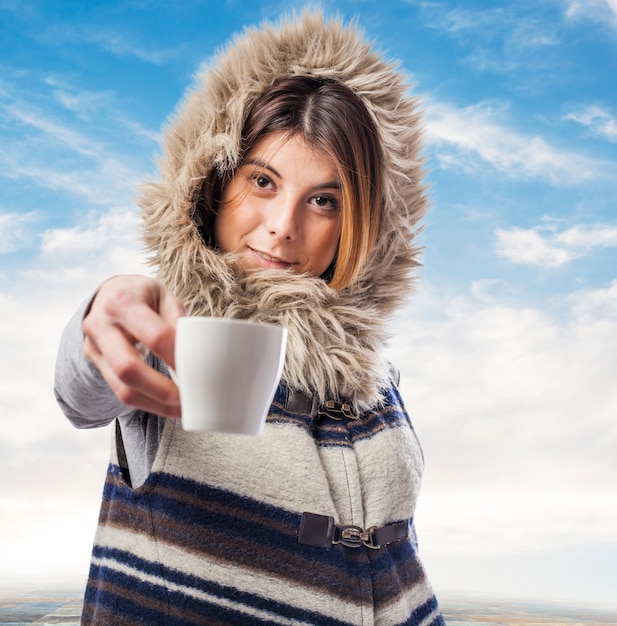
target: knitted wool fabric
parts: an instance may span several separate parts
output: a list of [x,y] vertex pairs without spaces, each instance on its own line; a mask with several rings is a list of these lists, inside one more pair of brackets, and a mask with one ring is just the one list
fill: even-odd
[[[84,606],[83,624],[155,625],[228,624],[419,625],[441,626],[444,622],[418,556],[412,520],[422,471],[421,451],[399,395],[393,387],[385,391],[385,403],[359,420],[341,420],[322,414],[293,412],[287,405],[287,389],[279,387],[263,434],[256,438],[231,435],[185,433],[177,422],[169,420],[151,475],[141,488],[130,488],[115,456],[109,469]],[[299,543],[299,528],[303,512],[333,517],[341,525],[353,525],[363,529],[402,521],[410,525],[407,537],[376,549],[339,545],[316,547]]]

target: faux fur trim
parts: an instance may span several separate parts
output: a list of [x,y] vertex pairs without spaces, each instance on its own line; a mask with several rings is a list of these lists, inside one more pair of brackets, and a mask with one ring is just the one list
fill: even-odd
[[[144,184],[141,197],[145,241],[160,279],[172,288],[191,314],[246,318],[283,324],[289,331],[288,351],[283,377],[290,387],[318,396],[321,401],[339,396],[349,398],[361,409],[380,402],[380,389],[388,382],[390,371],[382,356],[387,338],[386,323],[394,311],[411,293],[412,271],[418,264],[418,251],[414,244],[418,222],[427,207],[420,156],[420,122],[415,99],[407,95],[408,85],[398,68],[380,57],[353,26],[346,26],[338,20],[325,20],[321,13],[306,12],[275,24],[266,24],[260,29],[249,29],[219,55],[217,65],[203,69],[165,133],[163,158],[159,159],[160,179]],[[360,276],[351,286],[337,293],[320,279],[273,271],[240,271],[230,255],[221,254],[205,246],[192,219],[195,199],[205,175],[214,168],[223,171],[235,167],[239,159],[240,134],[248,108],[276,79],[288,74],[324,76],[342,82],[361,98],[376,123],[385,154],[385,185],[381,226],[376,246]]]

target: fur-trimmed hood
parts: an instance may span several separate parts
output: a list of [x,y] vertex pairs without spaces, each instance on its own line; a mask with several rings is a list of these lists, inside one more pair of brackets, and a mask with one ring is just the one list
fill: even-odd
[[[159,160],[160,178],[142,185],[140,201],[144,223],[144,239],[160,279],[182,300],[190,314],[244,318],[282,324],[288,329],[288,348],[283,378],[291,388],[325,399],[349,398],[361,411],[379,401],[381,388],[389,382],[390,370],[384,356],[388,320],[411,292],[412,271],[418,264],[414,238],[426,205],[420,158],[420,121],[415,99],[409,96],[405,76],[373,50],[354,26],[346,26],[339,20],[327,20],[319,13],[308,13],[244,32],[219,54],[216,64],[201,71],[165,132],[162,156]],[[312,75],[338,80],[352,90],[364,103],[375,122],[386,160],[381,224],[375,248],[357,280],[341,291],[332,290],[322,279],[295,275],[285,271],[239,269],[230,256],[205,246],[194,221],[195,205],[204,177],[215,168],[223,172],[238,165],[242,127],[249,107],[274,81],[286,75]]]

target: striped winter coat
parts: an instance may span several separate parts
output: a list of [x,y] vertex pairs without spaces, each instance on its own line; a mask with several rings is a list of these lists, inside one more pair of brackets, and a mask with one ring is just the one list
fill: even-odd
[[[420,446],[394,386],[386,392],[383,405],[355,420],[343,419],[336,412],[320,413],[317,407],[290,397],[285,386],[279,387],[263,435],[257,438],[230,435],[185,433],[176,421],[168,421],[150,477],[139,489],[130,488],[116,457],[110,464],[84,608],[84,623],[124,625],[257,624],[320,624],[327,625],[410,624],[442,624],[435,599],[418,558],[412,519],[422,464]],[[307,545],[301,531],[302,514],[317,514],[318,524],[330,517],[340,524],[354,525],[363,530],[372,526],[397,529],[382,547],[334,544],[321,532],[315,537],[328,545]]]
[[[146,242],[159,278],[175,292],[191,314],[236,317],[281,324],[288,329],[288,349],[281,383],[262,437],[185,433],[177,422],[152,416],[122,414],[108,476],[86,598],[84,623],[112,625],[133,624],[443,624],[433,593],[418,559],[412,523],[423,463],[420,449],[386,361],[387,323],[411,292],[412,271],[418,264],[414,236],[426,207],[421,168],[419,114],[403,75],[366,43],[355,29],[308,12],[291,20],[247,32],[201,73],[166,132],[158,179],[144,185],[140,199]],[[214,169],[224,171],[238,165],[241,128],[249,105],[278,78],[291,74],[321,76],[340,81],[359,97],[374,120],[383,149],[385,180],[380,227],[374,251],[355,282],[337,292],[320,279],[274,270],[241,270],[230,256],[209,247],[193,217],[203,179]],[[161,437],[146,483],[133,489],[125,479],[122,439],[128,423],[143,425],[145,434]],[[348,402],[357,420],[335,411],[341,402]]]

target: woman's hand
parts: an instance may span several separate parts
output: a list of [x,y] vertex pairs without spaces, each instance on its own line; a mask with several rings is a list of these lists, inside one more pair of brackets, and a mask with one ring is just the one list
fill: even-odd
[[159,281],[144,276],[127,275],[111,278],[100,287],[83,322],[84,340],[84,352],[87,358],[92,361],[117,397],[125,404],[159,415],[176,418],[180,417],[180,401],[178,389],[171,380],[145,363],[143,357],[144,350],[150,350],[170,366],[174,368],[175,328],[176,320],[186,314],[182,303]]

